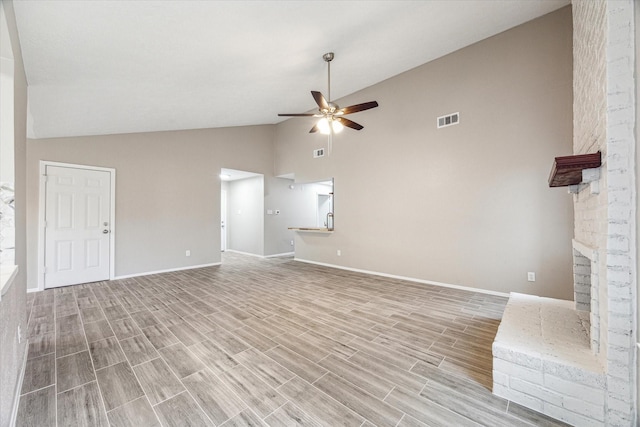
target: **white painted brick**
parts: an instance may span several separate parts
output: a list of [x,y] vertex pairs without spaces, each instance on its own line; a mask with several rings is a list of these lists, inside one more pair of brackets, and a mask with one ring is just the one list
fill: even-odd
[[620,282],[625,282],[629,283],[631,278],[631,274],[629,270],[608,270],[607,273],[607,277],[609,281]]
[[528,395],[546,402],[561,402],[563,397],[562,394],[558,393],[551,389],[542,385],[535,384],[524,381],[518,378],[510,377],[510,383],[511,389]]
[[621,380],[626,381],[630,381],[631,377],[631,372],[628,364],[621,364],[623,363],[613,361],[609,359],[607,366],[607,373],[609,377],[614,377]]
[[551,375],[545,373],[544,378],[544,382],[545,386],[557,393],[571,397],[584,399],[586,401],[595,404],[600,404],[604,402],[605,396],[605,390],[587,386],[570,381]]
[[[494,369],[493,372],[493,380],[494,388],[496,384],[506,387],[509,387],[509,375],[500,371],[498,371]],[[495,367],[495,363],[496,359],[494,359],[494,365]]]
[[[608,294],[609,298],[614,298],[620,300],[630,300],[631,296],[631,290],[629,286],[616,286],[616,283],[612,283],[612,281],[610,281],[608,289]],[[628,327],[624,327],[627,328],[631,326],[630,320],[631,320],[629,316],[626,317],[629,322]]]
[[544,361],[544,372],[545,376],[554,377],[564,380],[571,383],[575,383],[584,386],[598,390],[604,390],[606,385],[606,381],[603,367],[601,372],[592,372],[577,367],[564,365],[560,363],[552,361]]
[[590,275],[591,273],[591,271],[590,262],[589,265],[579,266],[574,266],[574,274],[586,275]]
[[[621,316],[614,313],[610,313],[608,324],[610,329],[615,329],[625,331],[631,330],[632,326],[632,319],[628,316]],[[612,289],[610,286],[609,293],[611,293]]]
[[602,427],[602,422],[576,413],[564,408],[549,403],[545,403],[543,413],[572,425],[582,427]]
[[621,267],[627,269],[630,267],[630,259],[628,255],[608,254],[607,257],[607,265],[609,268],[614,267]]
[[492,393],[495,395],[499,396],[504,397],[508,395],[511,389],[507,386],[499,383],[494,382],[492,388]]
[[626,236],[612,235],[608,239],[608,249],[613,251],[617,251],[628,252],[630,248],[630,244],[629,240]]
[[629,234],[631,229],[629,223],[618,223],[614,224],[609,224],[609,232],[614,235],[622,235]]
[[541,370],[536,370],[524,367],[498,358],[493,358],[493,368],[494,372],[502,373],[511,377],[515,377],[535,384],[543,384],[543,375]]
[[569,397],[563,397],[563,407],[571,411],[599,421],[604,421],[605,411],[604,399],[598,404],[593,404],[581,399]]
[[494,341],[493,348],[493,355],[494,357],[532,369],[541,369],[542,365],[542,361],[541,356],[535,356],[514,351],[501,345]]
[[608,358],[609,362],[613,362],[622,363],[628,365],[632,363],[632,359],[633,351],[632,349],[622,347],[610,346],[608,349]]
[[612,300],[608,301],[608,307],[610,312],[621,314],[625,314],[630,316],[632,312],[632,307],[629,300],[625,300],[619,299],[621,300]]
[[609,410],[607,413],[607,427],[627,427],[632,425],[631,411],[625,411],[625,412]]
[[541,412],[543,411],[543,401],[534,397],[521,392],[498,385],[498,387],[493,389],[493,394],[498,396],[509,400],[536,411]]
[[630,395],[631,391],[630,382],[630,378],[622,379],[616,378],[608,375],[608,391],[619,398]]
[[633,404],[627,400],[627,401],[620,399],[615,396],[609,395],[607,401],[607,409],[611,410],[623,412],[630,410]]
[[609,330],[607,335],[609,346],[613,346],[626,348],[630,348],[632,344],[631,331],[625,331]]
[[633,348],[629,348],[613,346],[609,346],[608,357],[610,363],[621,363],[630,366],[629,364],[633,359]]
[[[628,189],[632,183],[631,179],[627,170],[613,170],[609,166],[609,174],[607,178],[607,182],[608,188]],[[611,214],[611,210],[609,213]]]
[[[593,278],[591,293],[591,340],[595,348],[601,346],[608,359],[609,383],[607,391],[608,410],[603,421],[574,415],[565,409],[547,403],[543,412],[579,426],[600,425],[630,427],[633,423],[633,406],[625,403],[636,401],[632,397],[635,386],[630,371],[634,366],[635,341],[631,333],[633,323],[635,296],[631,287],[631,274],[637,266],[637,258],[629,252],[635,248],[634,231],[631,223],[635,197],[633,167],[636,147],[634,143],[635,104],[634,55],[634,36],[640,29],[634,27],[634,7],[639,7],[637,0],[608,1],[604,0],[572,0],[574,43],[574,153],[578,154],[602,150],[604,163],[601,169],[600,195],[593,195],[585,188],[574,196],[575,240],[601,251],[600,260],[592,264],[593,272],[602,272]],[[574,292],[581,293],[576,285]],[[577,276],[575,283],[581,283]]]

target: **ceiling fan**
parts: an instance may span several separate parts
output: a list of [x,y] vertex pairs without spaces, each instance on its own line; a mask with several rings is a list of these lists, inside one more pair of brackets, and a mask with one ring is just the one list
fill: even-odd
[[318,132],[325,134],[331,134],[340,132],[345,126],[357,130],[363,129],[363,126],[355,122],[344,117],[344,115],[355,113],[373,108],[378,107],[378,103],[373,101],[341,108],[336,104],[331,101],[330,86],[331,82],[330,75],[330,63],[334,58],[334,53],[330,52],[323,55],[323,59],[328,65],[328,98],[324,97],[320,91],[310,91],[319,108],[317,113],[278,114],[278,116],[291,117],[316,117],[321,119],[311,128],[310,133]]

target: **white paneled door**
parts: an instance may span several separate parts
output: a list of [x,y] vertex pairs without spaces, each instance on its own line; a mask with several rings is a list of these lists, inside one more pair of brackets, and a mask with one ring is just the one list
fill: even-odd
[[46,165],[45,211],[45,271],[44,282],[46,288],[108,280],[110,271],[111,193],[111,172],[108,171]]

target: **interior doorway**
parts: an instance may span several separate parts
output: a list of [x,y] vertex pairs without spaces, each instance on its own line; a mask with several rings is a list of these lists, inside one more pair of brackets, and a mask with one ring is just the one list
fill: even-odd
[[222,252],[234,252],[258,256],[264,256],[264,176],[257,173],[226,168],[222,168],[220,173],[221,185],[220,201],[221,211],[221,229],[220,246]]

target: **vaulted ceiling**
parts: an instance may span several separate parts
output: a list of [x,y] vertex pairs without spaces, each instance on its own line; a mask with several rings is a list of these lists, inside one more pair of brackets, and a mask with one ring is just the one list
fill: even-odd
[[311,90],[326,91],[326,63],[321,59],[324,53],[331,51],[336,55],[332,65],[332,99],[347,95],[569,4],[569,0],[297,1],[174,1],[104,0],[80,1],[14,0],[16,17],[29,89],[29,137],[37,138],[268,124],[281,122],[277,112],[304,112],[314,107]]

